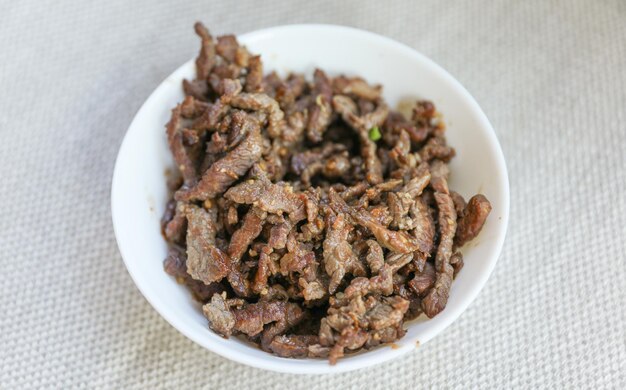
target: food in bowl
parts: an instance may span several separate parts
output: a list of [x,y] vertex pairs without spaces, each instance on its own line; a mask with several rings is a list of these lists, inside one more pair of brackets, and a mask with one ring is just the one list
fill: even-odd
[[448,163],[455,155],[454,149],[446,143],[444,123],[432,102],[417,101],[410,119],[386,106],[381,87],[354,76],[331,77],[318,68],[310,81],[298,73],[282,78],[273,72],[264,75],[261,57],[250,54],[232,35],[213,38],[202,24],[194,26],[202,41],[195,80],[182,82],[186,99],[175,107],[167,127],[167,139],[179,172],[168,184],[173,194],[163,217],[163,234],[171,247],[163,268],[187,286],[201,303],[210,328],[224,337],[240,336],[281,357],[327,357],[332,364],[345,354],[393,342],[404,335],[403,323],[424,314],[431,319],[445,309],[452,281],[464,264],[459,248],[477,236],[492,208],[485,196],[476,194],[466,203],[462,196],[448,188]]

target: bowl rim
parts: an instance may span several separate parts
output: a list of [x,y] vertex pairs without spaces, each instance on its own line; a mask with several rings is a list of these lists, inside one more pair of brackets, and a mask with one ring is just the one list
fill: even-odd
[[[426,337],[419,340],[421,346],[457,320],[475,299],[488,280],[500,256],[508,227],[510,202],[510,192],[508,174],[503,152],[491,123],[476,101],[463,85],[441,66],[415,49],[405,44],[373,32],[352,27],[329,24],[288,24],[256,30],[238,35],[238,39],[249,42],[272,34],[283,33],[295,30],[319,29],[359,35],[363,38],[402,52],[427,66],[446,80],[469,106],[486,135],[489,147],[494,153],[497,163],[495,168],[500,176],[499,190],[502,191],[502,222],[497,232],[493,254],[486,264],[486,270],[477,277],[475,282],[465,291],[463,299],[452,313],[448,312],[446,319]],[[191,59],[180,66],[166,77],[151,93],[135,114],[125,134],[116,158],[111,187],[111,205],[113,229],[121,256],[128,272],[135,285],[150,304],[168,323],[181,333],[199,345],[227,359],[250,366],[277,372],[297,374],[312,374],[345,372],[368,367],[388,361],[404,355],[413,348],[391,349],[390,353],[381,355],[376,359],[366,359],[355,362],[348,358],[335,365],[299,365],[289,364],[293,359],[280,358],[268,354],[268,358],[251,356],[236,350],[215,348],[215,345],[187,330],[185,323],[181,318],[169,315],[150,295],[146,293],[138,276],[134,274],[127,258],[119,231],[117,196],[119,186],[118,181],[122,167],[119,162],[123,150],[128,147],[129,130],[133,128],[139,114],[166,81],[195,60]]]

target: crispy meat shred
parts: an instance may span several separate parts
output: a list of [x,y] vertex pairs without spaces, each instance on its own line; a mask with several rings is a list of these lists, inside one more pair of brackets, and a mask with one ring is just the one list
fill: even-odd
[[200,301],[210,329],[224,337],[239,336],[278,356],[290,358],[326,358],[332,364],[345,355],[395,341],[405,334],[405,322],[424,314],[431,319],[445,309],[453,281],[462,271],[464,246],[479,235],[493,207],[481,193],[466,200],[448,187],[449,163],[456,151],[446,142],[444,124],[432,101],[416,101],[411,118],[391,109],[383,98],[383,88],[355,75],[331,75],[317,68],[311,76],[293,73],[282,77],[274,72],[264,75],[262,56],[250,52],[231,35],[215,37],[199,22],[194,26],[201,43],[194,80],[183,80],[184,100],[174,108],[165,131],[177,173],[167,184],[171,192],[161,223],[163,235],[170,247],[162,267]]

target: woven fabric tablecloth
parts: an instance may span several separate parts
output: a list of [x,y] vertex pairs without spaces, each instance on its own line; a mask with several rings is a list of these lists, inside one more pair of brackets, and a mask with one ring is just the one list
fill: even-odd
[[[361,389],[458,388],[626,388],[626,58],[626,1],[395,1],[391,2],[303,1],[194,1],[162,2],[114,0],[96,2],[36,1],[2,1],[0,7],[0,249],[0,389],[54,388]],[[486,287],[463,316],[432,341],[404,357],[370,369],[338,375],[304,376],[278,374],[235,364],[192,343],[164,321],[139,293],[126,271],[115,244],[110,214],[110,183],[116,154],[131,119],[151,91],[174,69],[196,54],[199,44],[191,29],[195,20],[202,20],[216,33],[241,33],[274,25],[309,22],[342,24],[378,32],[414,47],[448,69],[472,93],[494,125],[507,160],[511,184],[511,219],[503,253]]]

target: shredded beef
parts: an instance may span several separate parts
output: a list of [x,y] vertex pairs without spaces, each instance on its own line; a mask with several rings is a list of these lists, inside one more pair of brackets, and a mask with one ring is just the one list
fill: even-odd
[[195,206],[187,206],[186,211],[188,223],[186,243],[187,243],[187,271],[194,279],[209,283],[221,280],[228,272],[230,264],[230,260],[227,255],[215,245],[216,224],[215,210],[208,212],[203,208]]
[[222,193],[227,189],[255,163],[259,160],[262,151],[261,136],[258,126],[254,125],[253,129],[248,131],[248,135],[245,140],[226,156],[212,164],[203,176],[201,180],[195,187],[188,190],[177,193],[177,199],[182,200],[203,200],[213,198]]
[[445,309],[453,280],[463,269],[463,254],[457,250],[479,234],[492,208],[485,195],[474,195],[468,202],[448,187],[449,163],[456,153],[446,141],[444,124],[432,101],[416,101],[411,118],[389,108],[383,97],[382,88],[359,77],[328,74],[317,68],[310,79],[294,72],[283,78],[274,72],[264,75],[262,57],[249,52],[232,34],[214,38],[200,22],[194,26],[202,44],[196,60],[196,79],[183,81],[184,101],[175,107],[165,130],[177,172],[167,184],[172,194],[161,221],[163,235],[170,246],[163,270],[187,287],[201,303],[210,328],[224,337],[239,336],[278,356],[292,358],[326,358],[333,364],[344,355],[390,343],[404,336],[404,324],[424,313],[430,319]]
[[333,92],[330,80],[322,70],[316,69],[314,73],[314,79],[313,94],[314,100],[309,109],[309,119],[307,127],[307,136],[310,141],[316,143],[322,141],[322,136],[332,119],[332,110],[331,101]]
[[455,245],[459,247],[463,246],[467,242],[475,238],[481,230],[492,208],[490,203],[484,195],[478,194],[471,198],[467,204],[459,221],[455,239]]
[[275,354],[282,357],[299,358],[307,357],[309,354],[309,347],[318,343],[319,337],[315,335],[281,335],[274,338],[269,345],[269,349]]

